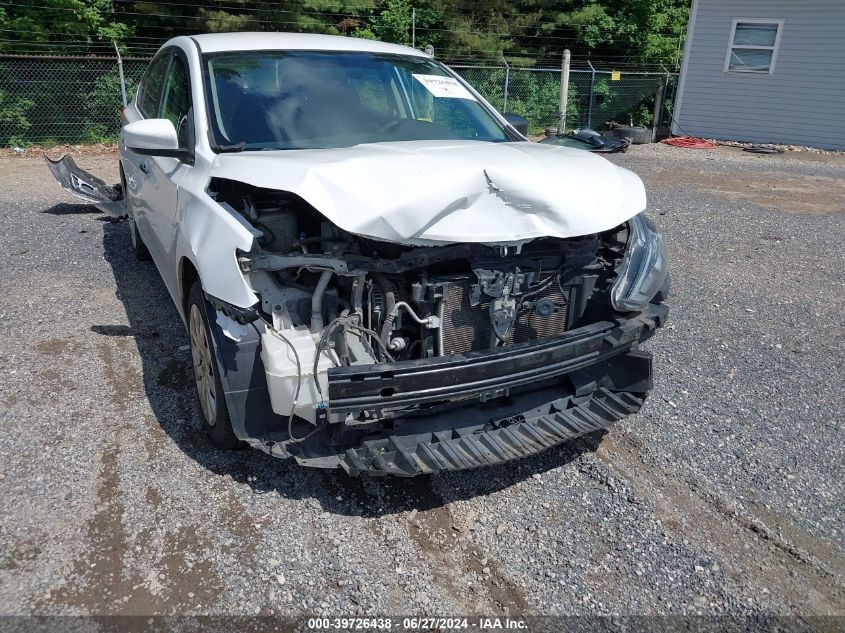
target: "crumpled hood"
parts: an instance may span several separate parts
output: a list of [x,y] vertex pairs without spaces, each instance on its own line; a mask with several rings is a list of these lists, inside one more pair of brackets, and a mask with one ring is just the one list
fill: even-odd
[[341,229],[376,239],[416,245],[469,242],[493,244],[512,243],[547,236],[565,238],[595,233],[613,228],[646,208],[644,185],[636,175],[584,150],[526,142],[492,143],[473,141],[411,141],[360,145],[348,148],[220,154],[213,163],[210,176],[240,181],[258,187],[288,191],[300,196]]

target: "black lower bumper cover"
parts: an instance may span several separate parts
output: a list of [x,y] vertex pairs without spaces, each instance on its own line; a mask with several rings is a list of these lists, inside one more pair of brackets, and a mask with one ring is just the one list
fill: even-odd
[[608,427],[622,418],[638,411],[651,385],[651,356],[634,348],[664,322],[669,310],[666,305],[653,305],[641,313],[579,328],[562,337],[495,350],[449,357],[370,366],[337,368],[329,371],[330,403],[332,411],[352,411],[358,409],[386,410],[488,393],[492,396],[509,389],[519,393],[559,377],[558,387],[512,397],[510,405],[485,412],[474,404],[424,420],[404,422],[400,418],[392,430],[342,452],[339,464],[352,475],[364,472],[409,476],[442,471],[474,468],[528,456],[573,438]]
[[364,472],[404,476],[433,473],[448,470],[461,470],[496,464],[531,455],[580,436],[606,428],[622,418],[638,411],[644,401],[645,395],[625,392],[613,392],[601,386],[589,396],[580,399],[572,396],[555,400],[530,412],[517,415],[485,425],[486,429],[467,429],[464,435],[457,430],[411,436],[395,435],[364,442],[360,447],[348,449],[341,458],[341,466],[353,476]]

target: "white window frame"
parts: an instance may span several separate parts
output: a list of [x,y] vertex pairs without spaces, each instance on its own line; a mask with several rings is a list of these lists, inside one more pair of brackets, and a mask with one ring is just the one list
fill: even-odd
[[[723,73],[730,73],[753,74],[758,75],[773,74],[778,53],[785,20],[773,18],[733,18],[723,69]],[[761,24],[777,24],[777,30],[774,46],[758,46],[746,45],[734,46],[735,33],[738,23]],[[771,62],[769,66],[768,72],[745,69],[731,69],[730,66],[731,55],[734,48],[750,50],[764,50],[772,52]]]

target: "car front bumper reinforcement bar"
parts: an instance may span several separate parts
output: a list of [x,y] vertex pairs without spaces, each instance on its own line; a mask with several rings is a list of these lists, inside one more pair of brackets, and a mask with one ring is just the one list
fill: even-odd
[[330,411],[339,414],[360,411],[396,411],[410,406],[454,400],[475,396],[494,397],[507,394],[509,389],[563,375],[609,360],[630,350],[632,346],[651,335],[666,319],[668,307],[662,304],[652,304],[646,310],[628,317],[621,316],[611,321],[601,321],[572,330],[563,336],[508,346],[489,351],[467,353],[429,359],[360,366],[336,367],[328,371]]

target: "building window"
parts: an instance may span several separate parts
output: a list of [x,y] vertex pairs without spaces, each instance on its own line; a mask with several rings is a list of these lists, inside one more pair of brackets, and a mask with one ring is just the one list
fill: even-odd
[[724,66],[724,72],[737,72],[769,74],[773,73],[784,21],[776,19],[738,18],[733,20],[729,43]]

